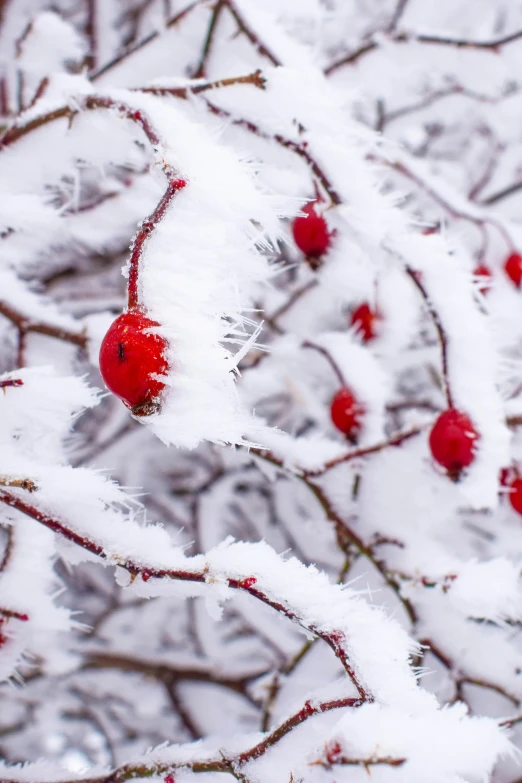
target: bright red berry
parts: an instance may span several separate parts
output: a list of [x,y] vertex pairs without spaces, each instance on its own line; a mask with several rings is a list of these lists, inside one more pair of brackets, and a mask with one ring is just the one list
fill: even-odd
[[378,329],[378,322],[381,320],[379,314],[371,309],[368,303],[363,303],[352,313],[351,322],[361,336],[364,342],[369,342],[376,336]]
[[152,330],[160,325],[149,318],[138,308],[123,313],[115,320],[104,337],[100,350],[99,358],[101,375],[108,389],[122,400],[127,407],[131,408],[135,415],[147,415],[156,411],[159,403],[158,398],[165,384],[155,376],[164,375],[169,368],[165,356],[166,340]]
[[517,476],[508,486],[509,491],[508,498],[509,496],[509,501],[512,507],[518,514],[522,515],[522,478]]
[[293,236],[296,244],[301,251],[308,257],[316,259],[322,256],[326,252],[330,245],[330,240],[331,236],[325,219],[322,215],[318,214],[315,208],[315,201],[304,206],[302,210],[306,216],[295,218],[292,226]]
[[473,275],[477,278],[479,278],[479,290],[482,295],[486,295],[489,290],[491,283],[492,273],[490,269],[484,264],[479,264],[474,270]]
[[507,259],[505,263],[504,268],[508,276],[516,287],[520,288],[522,283],[522,256],[517,253],[512,253]]
[[174,776],[169,774],[164,779],[164,783],[175,783],[175,780]]
[[362,424],[362,418],[365,412],[365,407],[356,399],[351,390],[345,387],[340,389],[333,398],[331,404],[331,419],[336,428],[346,435],[349,438],[354,438],[360,431]]
[[457,478],[462,469],[470,465],[474,458],[476,442],[479,436],[470,419],[467,415],[451,407],[442,413],[437,419],[431,431],[429,438],[429,445],[433,458],[449,472],[450,476]]

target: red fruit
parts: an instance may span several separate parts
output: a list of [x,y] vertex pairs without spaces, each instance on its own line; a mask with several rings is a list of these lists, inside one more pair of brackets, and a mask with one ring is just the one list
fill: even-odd
[[473,273],[474,276],[480,278],[479,286],[479,290],[481,294],[485,295],[489,290],[491,283],[492,271],[484,264],[479,264],[475,269]]
[[366,303],[362,303],[352,314],[351,321],[353,326],[355,326],[357,331],[361,336],[364,342],[368,342],[376,336],[378,324],[380,318],[377,312],[371,310],[370,306]]
[[517,253],[512,253],[507,259],[505,263],[504,268],[508,276],[516,287],[520,288],[522,283],[522,256]]
[[512,507],[518,514],[522,515],[522,478],[517,477],[508,485],[509,489],[509,501]]
[[296,217],[292,226],[294,240],[299,249],[307,256],[313,258],[319,258],[325,253],[330,245],[330,235],[327,224],[323,216],[318,214],[315,209],[315,201],[304,206],[302,210],[307,217]]
[[475,443],[479,437],[469,417],[456,409],[450,408],[442,413],[435,422],[429,437],[429,445],[433,458],[449,472],[450,476],[457,478],[462,469],[470,465],[474,458],[475,452]]
[[167,346],[166,341],[156,333],[149,331],[160,325],[149,318],[138,308],[123,313],[113,323],[106,334],[101,345],[99,358],[101,375],[108,389],[122,400],[127,407],[131,408],[134,415],[148,415],[158,410],[160,404],[158,398],[165,385],[154,376],[162,376],[168,371],[168,365],[164,354]]
[[354,438],[359,433],[362,423],[362,417],[365,412],[365,407],[357,401],[351,390],[345,387],[340,389],[333,398],[331,404],[331,419],[336,428],[350,438]]

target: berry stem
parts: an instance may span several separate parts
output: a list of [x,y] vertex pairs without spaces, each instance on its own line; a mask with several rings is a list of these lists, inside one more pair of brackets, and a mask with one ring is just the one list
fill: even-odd
[[302,342],[302,347],[312,349],[319,353],[328,361],[339,382],[342,387],[346,387],[346,381],[340,368],[329,352],[323,347],[308,340]]
[[421,294],[426,304],[439,338],[441,349],[442,371],[443,388],[448,408],[453,408],[454,404],[449,375],[448,360],[448,338],[438,313],[432,305],[427,291],[418,274],[411,267],[406,267],[406,271],[414,284]]
[[140,262],[144,246],[147,239],[165,215],[170,204],[176,194],[186,186],[186,181],[182,179],[173,179],[169,184],[159,203],[149,217],[144,220],[133,244],[129,265],[128,296],[128,308],[131,309],[139,306],[139,274]]

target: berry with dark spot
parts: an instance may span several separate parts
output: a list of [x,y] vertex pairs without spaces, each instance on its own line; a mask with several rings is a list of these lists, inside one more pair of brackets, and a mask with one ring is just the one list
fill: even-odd
[[106,334],[101,345],[99,358],[101,375],[108,389],[122,400],[127,407],[137,416],[149,415],[159,410],[159,397],[165,385],[157,376],[165,375],[169,369],[165,354],[168,343],[155,331],[159,324],[146,316],[142,309],[132,309],[120,315],[113,323]]

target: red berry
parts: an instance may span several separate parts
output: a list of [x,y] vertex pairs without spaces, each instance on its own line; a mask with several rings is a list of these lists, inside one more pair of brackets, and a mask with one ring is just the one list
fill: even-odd
[[318,214],[315,209],[315,202],[306,205],[302,210],[307,217],[296,217],[292,226],[294,240],[299,249],[307,256],[313,258],[318,258],[324,254],[330,245],[330,235],[327,224],[323,216]]
[[164,783],[175,783],[175,779],[173,775],[167,775],[164,779]]
[[361,336],[364,342],[368,342],[376,336],[380,319],[379,314],[371,309],[367,303],[362,303],[352,314],[351,321],[353,326],[355,326],[357,331]]
[[431,431],[429,438],[430,449],[434,459],[447,470],[450,475],[457,478],[462,469],[470,465],[474,458],[476,441],[479,437],[469,417],[456,409],[450,408],[442,413],[437,419]]
[[345,387],[340,389],[333,398],[331,404],[331,419],[336,428],[350,438],[354,437],[359,433],[362,423],[362,417],[365,412],[365,407],[357,401],[351,390]]
[[504,268],[508,276],[516,287],[520,288],[522,283],[522,256],[517,253],[512,253],[507,259],[505,263]]
[[518,514],[522,515],[522,478],[516,477],[508,486],[509,490],[509,500],[512,507]]
[[107,388],[122,400],[126,406],[132,409],[135,415],[147,415],[158,410],[158,397],[164,388],[164,383],[154,377],[163,375],[167,372],[168,366],[164,355],[167,345],[166,341],[156,333],[149,331],[160,325],[149,318],[140,309],[133,309],[122,314],[115,320],[104,337],[100,350],[100,371]]
[[486,295],[489,290],[491,283],[492,271],[484,264],[479,264],[475,269],[473,273],[474,276],[480,279],[479,282],[479,290],[482,295]]

